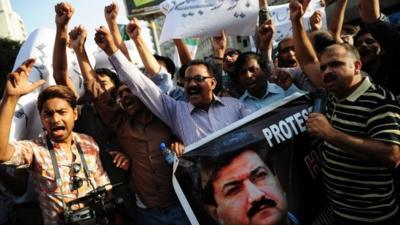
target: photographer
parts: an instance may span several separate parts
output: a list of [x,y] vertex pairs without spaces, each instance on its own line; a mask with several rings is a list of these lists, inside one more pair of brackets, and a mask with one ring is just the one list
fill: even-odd
[[[31,84],[28,76],[34,64],[35,59],[28,59],[15,71],[8,75],[3,99],[0,105],[0,150],[0,160],[4,165],[18,167],[28,167],[32,170],[36,190],[39,195],[39,199],[45,224],[57,224],[61,223],[59,215],[67,208],[66,204],[73,200],[84,196],[98,187],[109,184],[109,180],[100,162],[98,146],[91,137],[72,132],[77,115],[75,94],[66,86],[51,86],[42,91],[38,97],[37,105],[44,131],[37,139],[18,141],[8,143],[12,118],[18,101],[22,96],[27,94],[44,84],[44,79]],[[82,205],[77,204],[73,209],[78,210]]]

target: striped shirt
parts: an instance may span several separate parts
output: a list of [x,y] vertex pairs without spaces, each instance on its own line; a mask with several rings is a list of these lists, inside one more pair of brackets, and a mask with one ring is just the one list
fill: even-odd
[[[83,185],[76,190],[72,190],[72,178],[71,167],[72,163],[76,163],[82,164],[77,148],[74,143],[71,147],[72,153],[76,156],[73,162],[70,161],[64,151],[58,144],[53,142],[55,153],[62,183],[63,194],[56,184],[54,170],[44,132],[38,138],[32,141],[30,140],[16,141],[11,143],[15,150],[11,159],[2,164],[19,167],[30,167],[33,171],[33,178],[35,182],[35,190],[37,191],[44,221],[46,225],[58,224],[59,219],[59,215],[63,210],[63,199],[67,202],[86,195],[92,189],[85,177],[83,168],[75,175],[84,179]],[[95,141],[89,136],[82,134],[72,133],[73,139],[80,143],[89,171],[91,181],[96,188],[110,183],[108,177],[101,164],[99,156],[99,150]]]
[[[360,222],[381,222],[390,218],[398,212],[394,188],[392,170],[381,166],[376,163],[362,160],[356,157],[344,150],[325,141],[322,151],[322,171],[328,197],[332,203],[335,216],[349,221]],[[400,144],[400,108],[393,94],[386,90],[374,84],[366,77],[355,91],[348,98],[341,100],[337,100],[332,94],[328,98],[327,110],[326,114],[328,119],[334,128],[351,135],[363,138],[369,138],[380,141],[396,144]]]

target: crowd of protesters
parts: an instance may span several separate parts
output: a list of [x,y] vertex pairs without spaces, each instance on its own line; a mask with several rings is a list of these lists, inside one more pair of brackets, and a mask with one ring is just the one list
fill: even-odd
[[[87,32],[83,25],[68,29],[68,24],[74,13],[74,8],[68,3],[58,3],[55,8],[56,35],[53,54],[53,76],[57,84],[44,89],[38,97],[37,107],[44,130],[36,139],[9,142],[11,122],[19,99],[44,84],[44,79],[30,84],[28,76],[36,60],[28,59],[14,71],[8,74],[0,110],[0,224],[62,224],[60,217],[69,201],[82,197],[99,187],[120,182],[125,184],[111,190],[113,197],[123,197],[125,206],[123,213],[96,222],[103,224],[191,224],[172,186],[172,166],[166,163],[159,144],[164,142],[180,158],[185,147],[269,105],[295,93],[311,93],[324,88],[327,100],[323,112],[310,112],[307,123],[307,131],[310,136],[322,140],[320,148],[322,183],[332,214],[330,225],[391,225],[400,224],[400,212],[397,196],[396,181],[400,159],[400,100],[399,70],[396,65],[400,58],[400,31],[381,13],[379,0],[360,0],[361,24],[343,24],[348,0],[337,0],[335,9],[330,17],[327,30],[323,29],[321,12],[316,11],[310,19],[312,31],[306,31],[303,19],[309,1],[290,0],[289,7],[293,36],[283,39],[274,50],[273,40],[276,30],[268,8],[268,0],[259,0],[260,8],[256,34],[257,52],[243,52],[227,46],[227,37],[222,29],[220,36],[211,38],[213,52],[208,60],[194,59],[182,40],[174,39],[182,65],[180,69],[168,58],[152,54],[143,37],[139,21],[135,17],[127,24],[126,31],[136,47],[145,68],[139,68],[133,64],[116,22],[119,9],[116,3],[105,7],[104,12],[108,27],[96,28],[95,42],[106,54],[112,67],[91,65],[85,47]],[[68,71],[67,47],[73,49],[84,81],[85,95],[80,98]],[[242,220],[229,218],[216,203],[213,207],[216,222],[222,224],[256,224],[250,217],[257,216],[259,211],[252,212],[249,218]],[[269,216],[262,224],[310,224],[297,220],[295,213],[285,210],[277,217]],[[13,198],[32,188],[28,183],[29,177],[33,178],[37,199],[26,204],[15,204]],[[247,192],[250,206],[259,200],[251,194],[258,188],[243,182],[235,192]],[[41,214],[38,220],[23,221],[22,217],[39,213],[39,205]],[[243,153],[243,157],[257,157],[251,152]],[[22,206],[27,212],[17,214]],[[236,208],[229,204],[228,209]]]

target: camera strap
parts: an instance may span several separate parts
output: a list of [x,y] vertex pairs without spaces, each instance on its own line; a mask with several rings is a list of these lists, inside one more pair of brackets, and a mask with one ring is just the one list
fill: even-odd
[[[62,181],[57,162],[56,156],[54,151],[54,147],[47,135],[46,140],[48,148],[51,158],[55,175],[56,183],[60,190],[62,199],[63,206],[64,210],[68,210],[68,209],[65,202],[63,190],[62,185]],[[90,176],[88,167],[81,147],[79,143],[74,138],[74,142],[76,146],[82,162],[84,173],[86,177],[88,183],[89,183],[93,190],[95,190],[95,188],[90,179]]]
[[90,179],[90,175],[88,167],[86,162],[85,157],[82,150],[81,146],[75,139],[74,141],[75,143],[79,154],[81,158],[81,160],[83,167],[85,175],[87,180],[91,186],[94,191],[95,189],[95,188]]
[[46,135],[46,140],[48,149],[51,157],[52,162],[55,175],[56,183],[56,184],[59,188],[61,193],[62,202],[64,210],[64,212],[68,209],[65,202],[63,190],[62,184],[62,180],[60,174],[57,162],[56,157],[54,150],[54,147],[49,138]]

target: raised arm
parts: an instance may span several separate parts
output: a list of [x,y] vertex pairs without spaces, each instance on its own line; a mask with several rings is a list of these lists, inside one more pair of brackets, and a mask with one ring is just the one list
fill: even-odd
[[360,12],[362,20],[366,23],[368,29],[384,50],[386,55],[390,55],[393,58],[398,58],[400,55],[400,32],[396,28],[396,27],[386,22],[380,20],[380,6],[378,0],[360,0]]
[[312,31],[318,31],[322,29],[322,15],[320,11],[318,10],[313,13],[313,14],[310,18],[310,23]]
[[139,54],[142,60],[146,70],[149,76],[151,77],[159,73],[161,69],[161,66],[153,55],[148,47],[145,42],[143,37],[142,36],[140,23],[138,19],[136,18],[132,18],[132,19],[128,24],[126,30],[129,36],[134,42],[137,48]]
[[129,61],[133,61],[130,58],[127,47],[122,39],[116,20],[119,10],[118,4],[115,2],[112,3],[104,8],[104,12],[107,23],[114,42],[121,51],[127,58]]
[[348,1],[349,0],[337,0],[335,4],[336,4],[336,6],[335,10],[331,16],[331,19],[328,25],[328,30],[333,34],[336,39],[337,40],[341,40],[341,32],[343,25],[345,14],[346,9]]
[[316,53],[305,31],[303,23],[302,17],[304,13],[304,5],[297,0],[291,0],[289,5],[290,11],[290,17],[292,25],[293,33],[293,39],[295,48],[296,56],[302,69],[307,75],[314,85],[314,86],[318,87],[322,86],[322,83],[320,75],[319,61],[317,57]]
[[[266,61],[267,65],[266,65],[268,69],[272,69],[272,43],[273,37],[275,33],[275,27],[272,20],[267,20],[258,28],[258,32],[259,48],[260,52]],[[270,73],[273,71],[269,71]]]
[[85,89],[95,97],[103,93],[103,89],[98,88],[98,82],[97,84],[96,74],[89,61],[85,48],[85,43],[87,36],[87,32],[82,26],[78,26],[73,29],[69,34],[70,40],[70,46],[74,51],[78,60],[81,72],[84,79]]
[[28,76],[34,64],[35,60],[33,59],[28,59],[19,67],[12,73],[8,74],[4,93],[3,98],[0,104],[0,158],[0,162],[2,162],[10,160],[14,152],[13,146],[9,144],[9,138],[12,120],[16,106],[18,101],[22,96],[31,92],[46,82],[43,80],[36,81],[35,83],[31,84]]
[[68,41],[68,24],[70,20],[74,13],[74,9],[70,4],[66,3],[58,3],[55,7],[56,16],[55,17],[56,29],[56,33],[54,46],[53,53],[53,75],[55,80],[57,84],[66,86],[73,90],[76,96],[78,96],[76,89],[72,81],[68,75],[68,69],[67,54],[66,50]]
[[173,40],[177,48],[180,60],[182,65],[186,64],[193,60],[193,57],[186,45],[182,39],[175,39]]
[[213,60],[215,67],[215,77],[217,81],[217,86],[213,92],[218,93],[223,90],[223,84],[222,79],[223,71],[224,55],[227,48],[227,38],[224,30],[221,30],[220,36],[216,36],[211,38],[211,43],[213,50],[214,62]]
[[377,22],[380,16],[380,5],[379,0],[361,0],[360,3],[360,14],[362,21],[366,23],[370,23]]
[[133,64],[128,61],[125,57],[121,57],[121,53],[115,45],[108,31],[103,26],[96,31],[95,40],[99,47],[103,49],[106,54],[108,55],[111,62],[115,67],[120,80],[126,84],[129,88],[147,107],[151,111],[165,123],[172,128],[171,124],[174,122],[176,105],[179,103],[185,104],[184,102],[175,100],[163,93],[159,87],[157,86],[147,77]]
[[268,8],[268,0],[259,0],[259,24],[257,25],[261,26],[266,21],[271,19],[271,17]]

